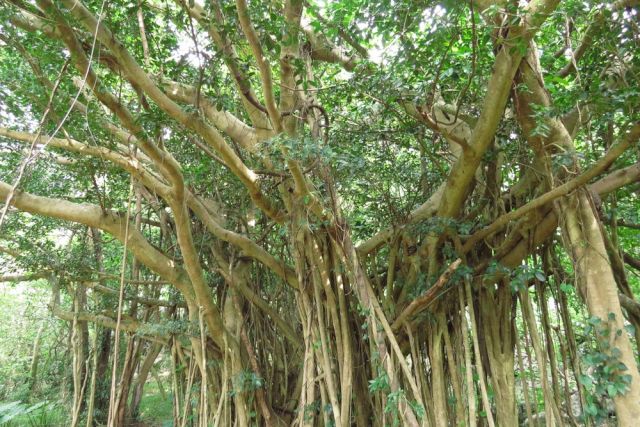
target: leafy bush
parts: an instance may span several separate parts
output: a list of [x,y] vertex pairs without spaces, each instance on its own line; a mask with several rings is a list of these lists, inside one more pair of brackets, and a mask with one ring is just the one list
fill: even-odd
[[66,425],[66,418],[64,408],[59,404],[55,402],[43,401],[30,405],[17,400],[10,402],[4,402],[0,403],[0,426],[5,427],[19,426],[38,427],[49,427],[62,426]]

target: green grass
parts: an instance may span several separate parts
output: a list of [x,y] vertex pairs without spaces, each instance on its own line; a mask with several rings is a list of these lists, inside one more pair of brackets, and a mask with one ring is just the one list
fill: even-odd
[[[17,401],[10,402],[0,402],[0,427],[63,427],[69,424],[67,409],[59,402],[49,402],[45,401],[32,405]],[[144,394],[140,406],[140,421],[147,427],[173,427],[172,403],[170,395],[163,399],[156,382],[152,381],[146,384]]]
[[52,402],[44,401],[33,405],[29,405],[17,402],[0,402],[0,427],[63,427],[69,424],[65,408],[59,402]]
[[164,400],[155,381],[151,381],[145,385],[144,394],[140,404],[140,420],[146,424],[156,427],[168,427],[173,425],[172,420],[173,415],[172,410],[172,404],[170,396],[168,394]]

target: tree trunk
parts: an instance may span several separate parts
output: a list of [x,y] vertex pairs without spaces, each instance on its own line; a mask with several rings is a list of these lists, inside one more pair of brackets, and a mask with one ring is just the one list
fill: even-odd
[[37,382],[38,368],[40,356],[40,347],[42,338],[42,334],[46,325],[46,321],[43,321],[40,326],[37,332],[36,337],[33,344],[32,351],[32,358],[30,366],[29,387],[29,392],[32,393],[36,386]]
[[139,370],[136,379],[136,381],[129,408],[129,418],[132,420],[137,420],[139,413],[139,406],[143,395],[144,389],[148,376],[152,369],[155,362],[163,347],[161,344],[152,344],[149,349]]
[[604,341],[608,344],[602,347],[609,356],[616,357],[614,352],[619,352],[619,361],[625,365],[625,369],[614,374],[629,375],[631,380],[628,389],[625,393],[616,395],[613,399],[615,405],[618,424],[622,426],[635,425],[640,418],[640,377],[631,342],[624,326],[624,319],[620,305],[617,288],[601,234],[601,226],[586,190],[580,190],[577,195],[561,202],[562,212],[565,220],[563,229],[570,249],[573,255],[580,292],[587,305],[590,315],[599,319],[606,328],[606,333],[595,338]]

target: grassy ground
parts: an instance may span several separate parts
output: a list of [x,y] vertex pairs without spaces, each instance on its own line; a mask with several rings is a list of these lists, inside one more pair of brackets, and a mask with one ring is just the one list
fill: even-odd
[[[33,405],[26,404],[18,401],[12,402],[0,402],[0,427],[66,427],[69,423],[67,409],[61,402],[43,402]],[[135,424],[136,427],[173,427],[172,416],[172,404],[169,394],[163,398],[155,381],[146,383],[144,394],[140,406],[140,423]]]
[[30,405],[18,402],[0,402],[0,427],[64,427],[68,425],[68,420],[66,410],[60,402],[41,402],[34,405]]
[[140,418],[144,425],[152,427],[169,427],[173,426],[172,421],[172,405],[169,394],[164,400],[155,381],[150,381],[145,386],[144,394],[140,406]]

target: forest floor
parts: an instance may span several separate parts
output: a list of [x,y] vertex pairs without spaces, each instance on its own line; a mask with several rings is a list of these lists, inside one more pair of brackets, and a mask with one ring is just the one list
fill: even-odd
[[154,381],[150,381],[145,386],[145,390],[144,395],[140,404],[140,416],[141,422],[128,426],[131,427],[169,427],[173,425],[172,403],[169,394],[163,396],[159,389],[158,384]]

